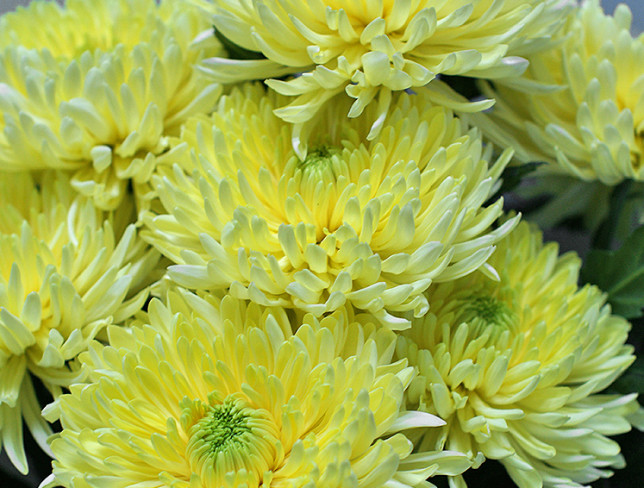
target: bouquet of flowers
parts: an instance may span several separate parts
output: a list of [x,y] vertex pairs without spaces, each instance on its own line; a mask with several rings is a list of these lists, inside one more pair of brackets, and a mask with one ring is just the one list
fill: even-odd
[[[595,0],[242,0],[36,0],[0,17],[0,440],[4,470],[14,486],[88,488],[198,488],[317,487],[404,488],[497,486],[579,488],[616,475],[602,486],[634,486],[643,444],[644,413],[636,397],[644,388],[643,344],[644,264],[644,37],[631,33],[632,12],[624,4],[608,15]],[[541,228],[582,236],[588,245],[561,254],[557,242],[544,242]]]

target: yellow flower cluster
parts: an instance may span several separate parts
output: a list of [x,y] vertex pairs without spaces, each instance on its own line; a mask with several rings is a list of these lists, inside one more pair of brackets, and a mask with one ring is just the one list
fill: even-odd
[[[558,257],[557,245],[543,245],[539,231],[503,210],[503,175],[516,147],[520,159],[543,158],[582,179],[611,184],[639,176],[642,152],[641,39],[632,39],[628,11],[619,7],[614,18],[604,16],[595,0],[580,6],[565,0],[66,0],[64,7],[52,1],[36,0],[0,19],[0,445],[19,472],[28,472],[23,427],[53,459],[52,471],[40,487],[95,488],[433,488],[432,476],[447,475],[451,488],[465,488],[464,471],[497,459],[520,488],[581,488],[624,463],[617,443],[608,438],[642,421],[635,396],[603,392],[633,362],[633,347],[625,344],[630,324],[612,312],[595,286],[578,287],[580,260],[572,254]],[[484,89],[499,102],[493,115],[475,113],[494,102],[463,99],[453,88],[464,82],[451,74],[495,81]],[[500,145],[495,147],[481,139],[482,131]]]
[[148,292],[141,289],[149,269],[155,265],[159,255],[138,239],[134,225],[115,231],[112,218],[107,219],[85,197],[74,197],[68,179],[45,173],[37,186],[28,174],[21,173],[0,178],[0,369],[0,434],[4,447],[15,466],[23,472],[28,470],[22,443],[22,417],[35,438],[47,451],[46,439],[52,430],[40,416],[40,408],[30,376],[37,377],[55,398],[62,393],[62,388],[80,380],[83,372],[73,360],[107,324],[124,320],[142,308]]
[[436,286],[431,294],[429,314],[413,323],[411,329],[402,333],[397,346],[397,357],[406,359],[419,368],[419,374],[407,391],[407,406],[434,413],[446,421],[445,427],[423,433],[419,445],[425,448],[444,446],[467,454],[476,465],[487,458],[500,460],[520,488],[548,486],[580,487],[610,473],[606,468],[623,464],[617,443],[605,437],[631,430],[627,417],[639,408],[634,396],[598,394],[634,361],[632,346],[624,345],[631,325],[622,318],[611,314],[600,291],[593,286],[577,287],[580,264],[578,257],[571,253],[559,258],[557,244],[542,245],[540,232],[522,222],[498,247],[489,262],[499,270],[500,280],[495,282],[476,275]]
[[625,5],[618,6],[613,17],[604,14],[597,0],[587,0],[570,18],[558,36],[559,47],[529,56],[530,66],[522,80],[506,87],[502,81],[495,84],[497,90],[488,90],[487,94],[497,99],[491,118],[496,124],[484,124],[484,130],[497,142],[516,147],[518,155],[524,160],[543,161],[550,163],[546,171],[570,175],[586,181],[597,180],[607,185],[614,185],[625,179],[644,180],[644,86],[642,82],[644,59],[644,37],[633,38],[630,31],[632,14]]
[[226,297],[222,299],[185,293],[170,294],[167,305],[153,300],[142,322],[131,329],[110,328],[110,347],[94,343],[81,359],[90,371],[91,384],[74,386],[46,411],[46,417],[60,419],[64,430],[53,438],[52,448],[56,456],[53,474],[44,486],[171,486],[179,488],[286,486],[421,486],[427,477],[443,470],[460,472],[470,465],[462,454],[445,452],[412,452],[413,445],[402,432],[410,428],[442,426],[443,421],[429,414],[401,409],[402,395],[415,373],[404,361],[390,362],[395,335],[386,329],[349,322],[345,312],[336,312],[319,321],[309,314],[296,326],[281,308],[267,308]]
[[[376,97],[380,107],[372,122],[386,113],[393,92],[427,85],[440,74],[470,76],[492,79],[519,76],[528,65],[520,55],[548,46],[548,37],[566,10],[558,0],[453,0],[373,1],[321,0],[303,2],[298,0],[268,1],[214,0],[208,9],[213,12],[212,23],[228,39],[242,48],[263,54],[266,59],[257,60],[213,58],[204,63],[204,68],[214,80],[225,83],[295,74],[301,75],[287,80],[270,79],[265,82],[280,94],[297,97],[287,105],[278,107],[275,113],[287,122],[298,123],[308,122],[333,95],[344,92],[355,100],[345,115],[357,118]],[[369,139],[376,135],[380,127],[376,123]]]
[[291,146],[293,127],[272,114],[283,98],[272,93],[266,94],[259,84],[250,84],[222,99],[213,116],[188,120],[179,142],[187,145],[184,159],[174,166],[158,165],[153,179],[165,212],[146,215],[143,237],[178,265],[169,267],[169,277],[182,286],[205,290],[229,289],[232,295],[265,305],[295,307],[319,316],[348,304],[367,311],[392,330],[409,327],[409,320],[393,314],[411,310],[418,317],[427,312],[427,302],[422,293],[434,281],[449,281],[481,268],[494,249],[494,244],[512,228],[516,218],[494,230],[489,228],[502,212],[502,199],[485,208],[510,153],[492,165],[489,151],[483,152],[476,132],[468,129],[446,109],[432,105],[421,90],[417,95],[400,94],[377,139],[367,141],[368,123],[343,118],[341,103],[322,111],[309,139],[307,158],[301,162]]
[[219,86],[208,83],[194,71],[193,65],[206,57],[220,54],[219,44],[212,36],[197,45],[192,44],[194,38],[209,25],[199,10],[183,0],[163,1],[160,6],[153,0],[69,0],[63,9],[54,2],[35,1],[28,7],[6,15],[0,20],[0,126],[0,170],[13,171],[37,170],[51,168],[71,171],[73,188],[92,199],[99,208],[113,210],[123,200],[129,179],[139,184],[147,181],[154,165],[154,156],[166,150],[168,135],[177,132],[180,125],[189,115],[211,110],[220,92]]

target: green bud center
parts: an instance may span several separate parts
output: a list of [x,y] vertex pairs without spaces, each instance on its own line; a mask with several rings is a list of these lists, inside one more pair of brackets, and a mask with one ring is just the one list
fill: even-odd
[[485,330],[490,330],[491,337],[496,337],[505,330],[512,331],[516,329],[518,318],[512,309],[504,302],[492,296],[482,294],[478,295],[473,295],[461,302],[461,309],[457,319],[461,322],[468,322],[471,333],[477,336],[481,335]]
[[233,394],[225,398],[223,402],[210,405],[197,401],[188,404],[184,411],[185,419],[193,418],[194,422],[187,432],[189,437],[187,452],[193,472],[198,474],[205,486],[223,486],[225,478],[243,472],[247,486],[257,486],[265,473],[273,466],[276,454],[276,447],[279,442],[280,433],[268,411],[251,407],[243,395]]
[[333,156],[339,154],[340,149],[332,146],[322,145],[310,150],[302,164],[306,168],[317,168],[328,165]]
[[302,173],[302,186],[305,187],[309,186],[313,188],[317,182],[322,181],[329,183],[335,182],[339,173],[342,172],[340,160],[338,158],[341,154],[341,149],[333,146],[325,145],[320,145],[309,151],[305,160],[299,163],[299,168]]
[[201,437],[208,447],[208,451],[212,454],[225,451],[230,448],[243,443],[243,434],[250,433],[249,420],[250,416],[240,409],[232,402],[224,402],[223,404],[212,407],[206,416],[198,422],[199,429],[198,430]]

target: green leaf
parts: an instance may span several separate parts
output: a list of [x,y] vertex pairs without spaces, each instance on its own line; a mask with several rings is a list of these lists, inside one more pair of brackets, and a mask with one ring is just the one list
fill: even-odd
[[633,393],[644,394],[644,357],[640,356],[635,361],[611,386],[611,389],[623,394],[628,394]]
[[642,309],[644,305],[644,225],[636,229],[626,240],[621,248],[615,251],[593,249],[589,254],[580,276],[584,282],[594,284],[608,294],[608,301],[611,305],[614,313],[618,314],[630,319],[642,316]]

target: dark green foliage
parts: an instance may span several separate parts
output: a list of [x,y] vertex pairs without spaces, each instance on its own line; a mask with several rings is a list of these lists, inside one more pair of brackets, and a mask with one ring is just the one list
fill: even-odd
[[618,250],[612,251],[601,249],[593,249],[588,255],[581,274],[582,282],[595,284],[608,294],[608,301],[611,305],[614,313],[618,314],[630,319],[642,316],[642,309],[644,305],[644,226],[640,226],[632,233]]

